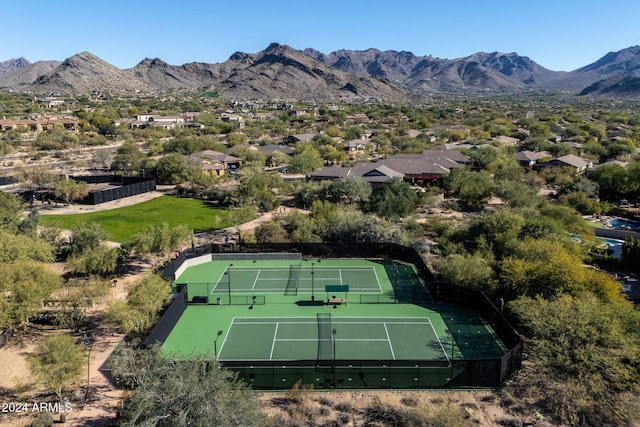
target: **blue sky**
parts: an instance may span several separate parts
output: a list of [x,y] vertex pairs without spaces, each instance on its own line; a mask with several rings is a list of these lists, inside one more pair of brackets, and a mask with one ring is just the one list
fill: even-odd
[[494,0],[337,1],[331,0],[309,1],[221,1],[211,0],[153,1],[109,0],[105,2],[33,0],[4,0],[2,6],[3,19],[0,28],[0,61],[23,56],[33,62],[40,60],[63,60],[82,51],[88,51],[119,68],[131,68],[146,57],[159,58],[170,64],[179,65],[193,61],[214,63],[223,62],[236,51],[256,54],[274,41],[301,50],[310,46],[326,54],[341,49],[362,50],[373,47],[382,50],[405,50],[413,53],[451,59],[467,56],[477,52],[516,52],[553,71],[570,71],[593,62],[611,51],[617,51],[640,43],[640,0],[579,1],[561,0],[512,1]]

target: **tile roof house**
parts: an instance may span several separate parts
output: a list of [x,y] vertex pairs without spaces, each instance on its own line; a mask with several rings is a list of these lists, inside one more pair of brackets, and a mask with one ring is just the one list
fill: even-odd
[[370,183],[375,188],[379,187],[385,182],[397,177],[402,179],[405,175],[386,166],[374,163],[364,163],[351,167],[324,167],[317,171],[310,174],[309,178],[314,181],[335,180],[349,176],[357,176]]
[[15,130],[19,132],[28,132],[41,133],[39,132],[50,130],[56,127],[60,127],[72,132],[78,132],[79,123],[79,119],[75,117],[65,116],[49,116],[45,115],[26,119],[16,119],[0,120],[0,131],[6,131]]
[[283,143],[288,144],[294,144],[300,142],[306,142],[310,141],[314,138],[316,134],[293,134],[283,138]]
[[536,165],[539,161],[545,158],[549,158],[549,159],[553,157],[549,152],[545,151],[535,152],[527,150],[523,150],[514,154],[515,160],[522,165],[526,167],[532,167]]
[[242,159],[228,154],[210,150],[205,150],[203,151],[194,153],[186,157],[187,164],[196,165],[204,172],[206,173],[220,176],[224,174],[227,169],[236,169],[242,167]]
[[594,166],[592,160],[585,159],[575,155],[570,154],[553,159],[547,162],[540,164],[546,166],[569,167],[574,168],[576,173],[582,172]]
[[366,149],[366,141],[362,139],[354,139],[356,140],[352,140],[343,142],[343,144],[346,150],[350,152],[357,151],[362,151]]
[[462,167],[472,161],[469,157],[456,150],[424,150],[422,154],[398,154],[376,162],[359,164],[352,168],[330,167],[323,168],[311,174],[310,178],[314,180],[337,179],[352,174],[356,174],[372,182],[383,182],[394,177],[401,177],[408,181],[437,179],[448,175],[452,169]]
[[520,143],[520,139],[512,137],[501,135],[494,137],[491,140],[504,145],[516,145]]

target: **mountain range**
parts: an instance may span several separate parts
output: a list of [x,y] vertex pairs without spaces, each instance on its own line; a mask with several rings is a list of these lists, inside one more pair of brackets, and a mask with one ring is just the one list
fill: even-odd
[[319,99],[350,100],[375,98],[389,101],[406,100],[429,94],[453,93],[466,94],[479,93],[516,93],[524,91],[554,90],[583,96],[640,99],[640,45],[607,54],[597,61],[571,72],[552,71],[517,53],[479,52],[464,58],[446,59],[415,55],[411,52],[370,49],[361,51],[341,50],[326,54],[310,48],[301,51],[274,42],[263,51],[253,54],[236,52],[225,62],[213,64],[194,62],[181,65],[170,65],[158,58],[146,58],[131,69],[120,69],[85,51],[62,61],[40,61],[32,63],[22,57],[0,62],[0,87],[37,93],[135,92],[141,93],[217,91],[221,97],[232,99]]

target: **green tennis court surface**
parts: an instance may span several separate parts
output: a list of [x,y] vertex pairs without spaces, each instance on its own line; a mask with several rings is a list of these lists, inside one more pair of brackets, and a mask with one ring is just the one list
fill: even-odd
[[[466,368],[455,362],[467,359],[499,359],[506,350],[492,329],[479,314],[450,304],[435,303],[414,264],[386,259],[302,259],[300,255],[285,260],[240,254],[242,259],[212,259],[204,256],[194,260],[175,274],[174,285],[187,304],[169,331],[162,345],[163,352],[177,356],[195,353],[212,355],[258,388],[276,389],[289,387],[301,379],[319,387],[348,385],[356,387],[444,387],[452,383],[452,376],[463,376]],[[487,378],[497,371],[489,365]],[[332,375],[325,375],[329,366]]]
[[[294,270],[297,291],[307,293],[313,290],[322,289],[327,285],[341,285],[348,284],[353,292],[369,292],[380,293],[382,289],[376,271],[373,267],[316,267],[314,268],[301,268]],[[247,292],[260,293],[278,293],[286,290],[290,279],[290,268],[272,267],[253,268],[243,267],[234,268],[227,267],[211,289],[211,294],[228,292],[230,282],[232,293],[243,293]]]
[[[234,318],[218,354],[219,360],[281,360],[357,360],[449,360],[428,318],[344,318],[328,316],[316,319],[308,318]],[[327,333],[322,333],[325,325]]]

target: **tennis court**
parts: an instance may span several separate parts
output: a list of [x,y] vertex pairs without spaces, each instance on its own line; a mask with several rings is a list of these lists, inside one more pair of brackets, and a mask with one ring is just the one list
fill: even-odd
[[329,289],[339,287],[346,289],[354,301],[362,296],[386,295],[388,299],[393,299],[393,287],[388,275],[387,268],[383,264],[365,260],[301,260],[235,260],[231,262],[216,260],[189,267],[175,280],[174,285],[188,285],[189,298],[205,299],[211,304],[226,304],[240,302],[239,296],[257,296],[259,301],[266,298],[271,302],[276,302],[279,296],[289,296],[314,295],[320,297]]
[[371,267],[311,267],[303,268],[293,265],[288,268],[276,267],[249,268],[243,267],[236,268],[226,267],[211,290],[211,294],[221,293],[226,294],[231,286],[232,293],[277,293],[295,290],[301,293],[308,293],[324,289],[326,285],[349,285],[351,292],[365,292],[382,293],[382,288],[375,269]]
[[308,317],[300,318],[234,318],[218,353],[218,359],[222,361],[239,360],[268,361],[310,360],[437,360],[448,361],[449,359],[431,323],[429,318],[386,318],[382,317],[372,318],[337,317],[324,313],[318,313],[316,319]]
[[[393,388],[399,387],[438,388],[469,384],[477,385],[494,384],[505,349],[488,323],[477,314],[435,300],[427,288],[428,283],[414,263],[391,258],[337,258],[304,256],[299,253],[214,253],[185,260],[180,267],[171,270],[177,304],[175,313],[166,314],[167,326],[161,324],[163,352],[180,357],[195,353],[212,355],[255,387],[261,389],[287,389],[300,380],[318,387]],[[490,361],[467,362],[466,357]]]

